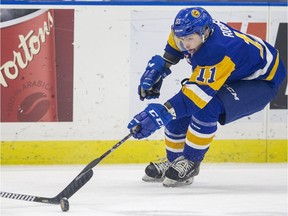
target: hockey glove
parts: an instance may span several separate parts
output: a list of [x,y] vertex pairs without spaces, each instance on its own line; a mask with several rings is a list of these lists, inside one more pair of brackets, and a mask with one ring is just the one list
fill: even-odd
[[133,137],[137,139],[141,139],[145,138],[149,136],[172,120],[172,116],[166,109],[163,105],[159,104],[152,103],[147,106],[145,110],[136,115],[130,122],[128,125],[128,130],[129,128],[132,133],[133,128],[134,128],[139,125],[140,125],[140,129],[135,133],[134,132]]
[[171,73],[170,69],[165,67],[166,63],[166,62],[161,56],[157,55],[156,55],[152,57],[152,58],[148,63],[144,73],[142,76],[140,80],[140,84],[138,87],[138,92],[140,99],[140,100],[149,99],[159,98],[160,93],[160,89],[162,85],[163,79]]

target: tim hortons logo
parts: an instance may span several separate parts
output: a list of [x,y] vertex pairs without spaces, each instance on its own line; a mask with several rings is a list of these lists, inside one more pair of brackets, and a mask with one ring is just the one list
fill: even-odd
[[[48,10],[48,20],[43,22],[43,27],[39,27],[38,34],[33,30],[31,30],[25,35],[19,35],[19,40],[20,42],[18,46],[19,50],[13,50],[13,60],[10,60],[1,65],[0,84],[4,87],[8,87],[7,80],[8,79],[12,80],[16,79],[19,75],[19,68],[23,69],[27,67],[31,61],[33,61],[34,56],[40,52],[41,48],[41,43],[45,43],[47,34],[49,36],[51,32],[51,28],[53,27],[53,18],[50,12]],[[21,50],[23,52],[22,56]]]

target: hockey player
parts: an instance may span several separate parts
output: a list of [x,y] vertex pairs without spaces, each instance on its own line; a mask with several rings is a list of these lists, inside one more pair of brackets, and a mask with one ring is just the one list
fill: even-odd
[[252,35],[248,35],[234,29],[222,22],[214,20],[206,10],[200,7],[182,9],[176,16],[168,40],[163,57],[156,55],[149,61],[146,69],[140,80],[138,91],[141,100],[158,98],[163,79],[171,73],[170,66],[177,64],[183,57],[192,67],[192,75],[182,83],[182,88],[176,95],[171,97],[164,105],[153,103],[149,104],[145,109],[134,117],[127,127],[131,130],[139,124],[142,128],[134,134],[134,138],[141,139],[148,137],[158,129],[165,125],[165,140],[167,156],[167,161],[156,163],[151,163],[146,167],[144,181],[163,181],[163,186],[172,187],[192,184],[194,178],[199,172],[199,167],[217,131],[217,122],[224,125],[261,110],[276,96],[279,88],[286,75],[286,70],[279,57],[278,51],[265,41]]

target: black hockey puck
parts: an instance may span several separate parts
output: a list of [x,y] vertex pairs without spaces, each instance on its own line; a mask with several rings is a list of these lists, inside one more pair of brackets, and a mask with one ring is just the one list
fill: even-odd
[[67,212],[69,209],[69,202],[67,198],[65,197],[60,200],[60,205],[63,212]]

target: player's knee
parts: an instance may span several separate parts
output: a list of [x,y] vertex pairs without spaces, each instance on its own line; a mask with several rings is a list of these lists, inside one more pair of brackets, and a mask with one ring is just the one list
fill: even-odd
[[205,107],[193,115],[196,117],[196,118],[202,121],[207,122],[217,122],[219,118],[220,115],[224,113],[224,107],[222,101],[218,98],[217,94]]
[[176,134],[180,135],[181,134],[186,134],[187,129],[190,122],[191,117],[189,116],[190,117],[185,117],[183,118],[170,121],[165,127],[167,129],[164,131],[167,131],[176,135]]

